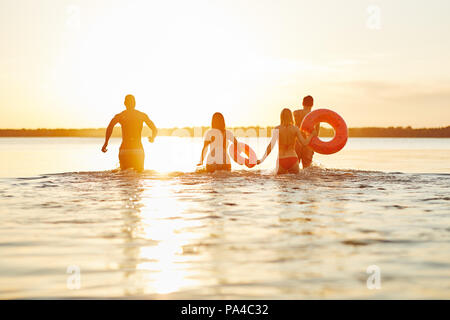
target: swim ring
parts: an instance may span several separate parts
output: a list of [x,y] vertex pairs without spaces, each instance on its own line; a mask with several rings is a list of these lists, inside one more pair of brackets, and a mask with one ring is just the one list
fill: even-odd
[[346,145],[348,138],[348,129],[344,119],[340,115],[333,111],[328,109],[318,109],[311,112],[305,116],[300,127],[301,130],[309,134],[313,131],[315,126],[321,122],[325,122],[332,126],[335,132],[334,138],[330,141],[323,141],[316,137],[312,138],[309,146],[316,152],[322,154],[332,154],[338,152]]
[[[254,167],[256,165],[257,157],[255,151],[248,145],[244,143],[238,141],[238,145],[231,144],[229,147],[229,152],[234,161],[241,165],[244,165],[250,168]],[[247,157],[248,158],[244,158],[241,154],[243,151]]]

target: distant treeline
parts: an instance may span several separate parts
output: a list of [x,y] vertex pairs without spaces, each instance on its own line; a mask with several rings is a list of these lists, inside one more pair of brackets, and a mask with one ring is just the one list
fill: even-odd
[[[439,128],[428,128],[416,129],[409,127],[389,127],[385,128],[377,127],[349,128],[349,137],[435,137],[450,138],[450,126]],[[104,137],[106,128],[95,128],[93,129],[0,129],[0,137]],[[183,128],[164,128],[158,129],[158,135],[163,136],[196,137],[202,137],[209,127],[187,127]],[[236,127],[230,129],[239,137],[247,136],[250,137],[261,136],[266,137],[271,135],[272,127],[260,127]],[[320,136],[325,137],[332,137],[334,133],[332,129],[322,127],[320,131]],[[112,137],[121,137],[121,131],[119,127],[115,127]],[[142,135],[146,136],[150,135],[150,130],[146,126]]]
[[[375,127],[353,128],[349,128],[349,136],[352,137],[417,137],[439,137],[446,138],[450,137],[450,126],[439,128],[422,128],[416,129],[409,127],[397,127],[379,128]],[[332,130],[328,130],[331,132],[328,134],[332,134]]]

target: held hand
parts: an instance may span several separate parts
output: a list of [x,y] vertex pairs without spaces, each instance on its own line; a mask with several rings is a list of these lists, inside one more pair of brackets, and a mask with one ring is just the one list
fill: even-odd
[[152,143],[154,142],[154,137],[152,136],[150,137],[149,135],[148,140],[151,144]]
[[262,161],[261,160],[257,160],[256,165],[258,165],[262,163]]
[[101,150],[104,154],[105,153],[107,152],[107,144],[104,144]]

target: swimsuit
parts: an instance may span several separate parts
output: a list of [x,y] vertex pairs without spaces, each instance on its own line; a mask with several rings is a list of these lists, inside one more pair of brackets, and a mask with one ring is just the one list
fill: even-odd
[[231,171],[231,164],[206,164],[206,170],[207,172],[224,171]]
[[[279,165],[285,170],[289,170],[294,166],[298,164],[298,158],[295,156],[288,156],[290,157],[280,158],[278,160]],[[270,150],[274,148],[275,145],[278,141],[279,145],[279,148],[285,147],[285,148],[290,146],[285,144],[280,143],[279,138],[279,131],[278,129],[274,129],[272,133],[272,139],[270,143]],[[267,151],[260,162],[264,161],[268,154],[267,155]]]
[[297,141],[296,140],[295,150],[299,161],[301,160],[303,168],[305,168],[309,167],[312,163],[314,152],[311,147],[302,145]]
[[296,164],[298,163],[298,158],[294,156],[292,157],[283,158],[279,159],[279,165],[285,169],[285,170],[289,170],[291,168]]
[[138,171],[143,171],[144,167],[144,164],[145,154],[143,149],[120,149],[119,154],[120,166],[122,170],[132,168]]
[[[286,170],[288,170],[294,165],[298,162],[298,157],[292,156],[290,157],[288,157],[279,159],[279,165],[285,169]],[[282,144],[279,140],[278,142],[279,144],[279,148],[280,150],[283,146],[286,148],[290,146],[291,145],[286,144]]]
[[[311,147],[302,145],[302,144],[297,141],[296,140],[295,149],[298,158],[302,163],[303,168],[305,168],[309,167],[312,163],[314,152]],[[303,109],[298,110],[294,111],[294,114],[296,125],[299,129],[301,128],[301,124],[303,120],[308,113]],[[317,131],[318,130],[320,129],[320,124],[316,126]],[[306,136],[304,132],[302,132],[303,137],[306,138]]]

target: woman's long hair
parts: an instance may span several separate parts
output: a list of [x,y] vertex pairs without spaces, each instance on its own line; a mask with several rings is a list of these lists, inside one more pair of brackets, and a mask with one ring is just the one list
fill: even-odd
[[226,164],[226,157],[227,153],[226,148],[226,128],[224,116],[221,113],[218,112],[214,113],[212,118],[211,127],[218,130],[222,133],[223,148],[222,152],[223,156],[223,160],[222,164]]
[[281,124],[282,126],[286,126],[293,125],[294,123],[292,113],[290,109],[286,108],[284,108],[281,112],[280,116]]
[[213,114],[212,119],[211,126],[213,129],[217,129],[221,131],[223,133],[225,133],[226,128],[224,116],[221,113],[217,112]]

